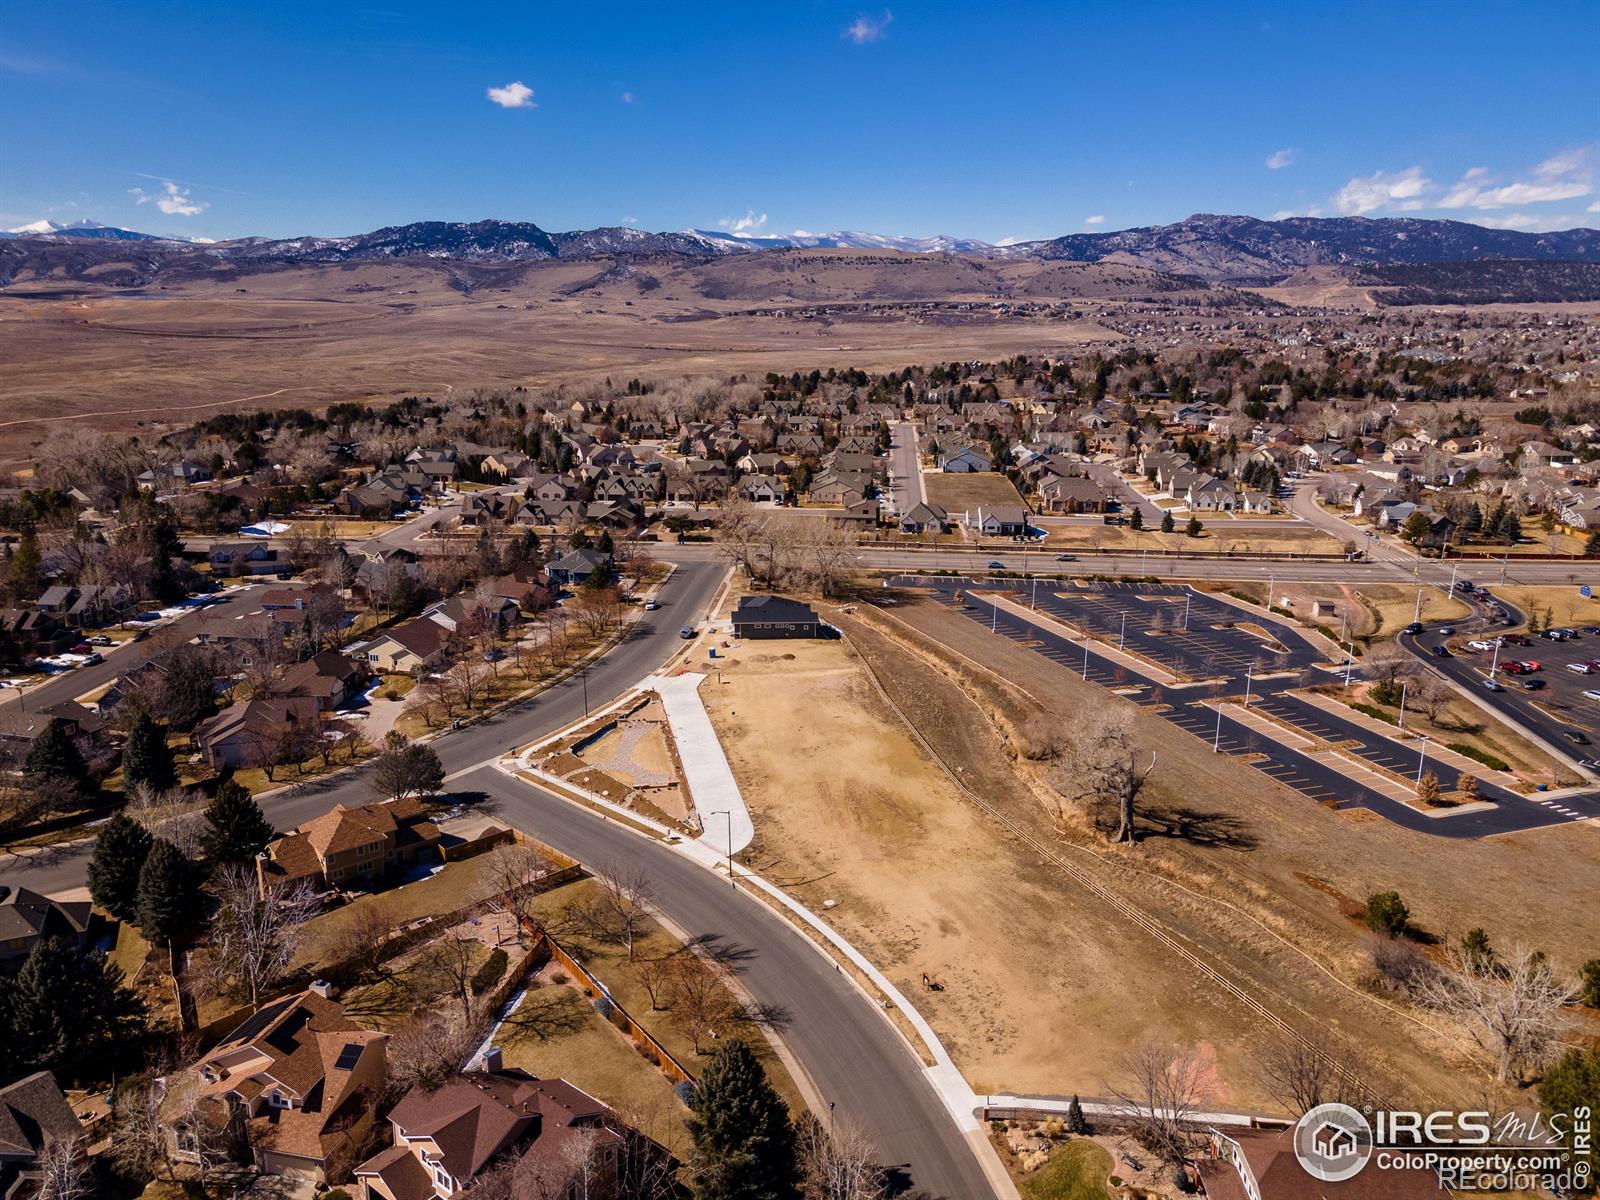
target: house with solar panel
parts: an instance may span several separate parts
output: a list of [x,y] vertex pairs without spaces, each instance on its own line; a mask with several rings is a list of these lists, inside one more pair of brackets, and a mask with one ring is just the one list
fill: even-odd
[[169,1154],[178,1161],[199,1162],[204,1151],[222,1146],[246,1152],[261,1173],[326,1184],[331,1162],[346,1162],[370,1137],[386,1071],[387,1035],[361,1027],[326,992],[326,985],[315,985],[303,992],[275,999],[259,1008],[189,1070],[162,1080]]

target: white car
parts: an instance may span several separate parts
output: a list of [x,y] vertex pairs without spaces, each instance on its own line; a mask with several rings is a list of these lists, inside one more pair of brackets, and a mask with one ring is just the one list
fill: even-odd
[[1600,701],[1600,690],[1591,689],[1583,691],[1582,695],[1586,698],[1597,701]]
[[1489,651],[1495,648],[1495,643],[1482,640],[1472,640],[1467,643],[1468,649],[1475,651],[1484,652]]
[[1573,672],[1586,675],[1594,672],[1593,669],[1588,662],[1575,661],[1566,664],[1566,669]]

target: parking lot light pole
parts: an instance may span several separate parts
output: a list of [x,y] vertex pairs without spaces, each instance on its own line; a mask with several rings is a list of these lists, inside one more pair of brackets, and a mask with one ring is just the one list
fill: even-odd
[[1121,625],[1119,633],[1119,650],[1124,649],[1125,639],[1125,634],[1127,615],[1124,611],[1121,617]]
[[1084,655],[1082,677],[1087,680],[1089,665],[1089,636],[1085,634],[1083,649],[1084,649]]
[[1420,622],[1423,594],[1423,589],[1420,585],[1417,591],[1415,614],[1414,612],[1414,622]]
[[1253,679],[1253,662],[1247,666],[1247,685],[1244,700],[1244,707],[1248,708],[1250,704]]
[[1419,762],[1415,784],[1419,788],[1424,767],[1428,737],[1424,734],[1422,737],[1419,755]]
[[1216,706],[1217,715],[1216,728],[1214,738],[1213,753],[1220,753],[1220,734],[1222,718],[1222,702],[1219,696]]
[[1187,631],[1189,622],[1190,604],[1192,593],[1186,592],[1185,597],[1185,606],[1183,620],[1183,630]]
[[1494,680],[1497,670],[1498,658],[1501,647],[1501,642],[1498,637],[1495,641],[1489,676],[1490,681]]
[[1408,681],[1402,679],[1402,694],[1400,700],[1398,721],[1397,724],[1398,728],[1403,729],[1404,725],[1405,710]]

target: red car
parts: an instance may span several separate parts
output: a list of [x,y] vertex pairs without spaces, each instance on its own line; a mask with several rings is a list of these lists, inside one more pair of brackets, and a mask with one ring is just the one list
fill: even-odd
[[82,654],[87,654],[92,652],[93,648],[88,642],[80,642],[72,647],[71,653]]
[[1523,635],[1517,634],[1503,634],[1500,639],[1506,644],[1520,646],[1527,646],[1531,645],[1530,639]]
[[1529,669],[1526,663],[1515,661],[1506,661],[1499,664],[1499,670],[1504,673],[1514,675],[1520,675],[1528,672]]
[[1542,670],[1542,664],[1534,659],[1520,662],[1520,665],[1524,671],[1531,672],[1537,672]]

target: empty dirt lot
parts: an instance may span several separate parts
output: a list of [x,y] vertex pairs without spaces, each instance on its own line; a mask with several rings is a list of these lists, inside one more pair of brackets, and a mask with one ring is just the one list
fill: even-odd
[[961,513],[978,506],[1011,505],[1022,506],[1024,502],[1014,485],[1003,475],[995,473],[958,473],[924,472],[923,483],[928,502],[942,507],[949,513]]
[[[1215,1059],[1222,1103],[1271,1108],[1251,1056],[1266,1027],[1259,1013],[984,814],[916,743],[874,686],[858,649],[876,664],[894,699],[975,792],[1096,883],[1152,915],[1180,944],[1296,1028],[1334,1043],[1391,1087],[1433,1097],[1471,1095],[1483,1082],[1444,1034],[1359,990],[1365,959],[1351,909],[1369,891],[1398,886],[1424,928],[1451,937],[1478,923],[1507,945],[1533,927],[1549,934],[1540,943],[1569,968],[1588,957],[1597,941],[1594,918],[1553,930],[1541,902],[1537,871],[1558,843],[1581,850],[1592,830],[1563,829],[1458,848],[1460,871],[1445,870],[1416,836],[1329,812],[1237,763],[1185,746],[1154,716],[1140,714],[1141,729],[1164,754],[1147,807],[1160,818],[1137,851],[1113,853],[1089,836],[1058,840],[988,724],[987,713],[932,664],[851,617],[841,618],[853,642],[738,646],[708,701],[756,820],[760,838],[751,861],[815,907],[835,899],[829,918],[914,996],[977,1089],[1099,1093],[1117,1076],[1119,1049],[1154,1031],[1205,1049]],[[914,605],[895,617],[951,637],[1065,720],[1107,694],[933,606]],[[945,990],[924,990],[924,972]]]

